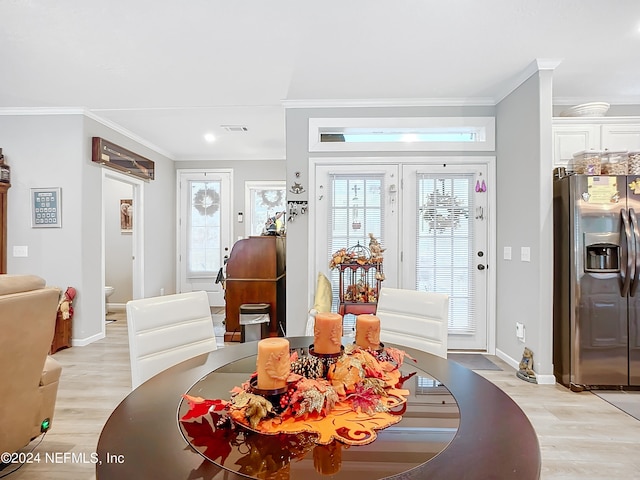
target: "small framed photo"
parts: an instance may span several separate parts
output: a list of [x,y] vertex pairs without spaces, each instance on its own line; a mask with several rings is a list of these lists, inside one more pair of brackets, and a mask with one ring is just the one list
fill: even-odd
[[32,216],[32,228],[61,228],[61,188],[31,188],[31,194]]
[[122,233],[132,233],[133,229],[133,199],[120,199],[120,228]]

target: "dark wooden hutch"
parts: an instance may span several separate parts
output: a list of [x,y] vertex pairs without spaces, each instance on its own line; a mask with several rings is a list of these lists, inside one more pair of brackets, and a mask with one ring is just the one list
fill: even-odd
[[270,305],[270,315],[269,336],[282,336],[286,330],[286,307],[285,303],[286,289],[285,238],[280,236],[258,236],[240,240],[234,244],[226,264],[225,290],[226,318],[225,323],[226,331],[224,337],[224,341],[241,341],[241,331],[239,321],[239,312],[241,304],[250,304],[265,303]]
[[8,189],[12,186],[8,183],[0,182],[0,274],[7,273],[7,205]]

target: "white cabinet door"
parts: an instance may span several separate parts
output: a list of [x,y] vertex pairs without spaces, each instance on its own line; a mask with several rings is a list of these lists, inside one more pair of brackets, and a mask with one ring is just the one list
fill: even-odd
[[601,136],[602,134],[602,140],[601,144],[603,149],[608,149],[612,151],[619,150],[640,150],[640,124],[614,125],[608,125],[606,124],[602,126]]
[[585,150],[601,148],[600,137],[600,125],[590,125],[554,125],[552,130],[553,134],[554,156],[554,166],[565,166],[570,165],[573,158],[573,154]]

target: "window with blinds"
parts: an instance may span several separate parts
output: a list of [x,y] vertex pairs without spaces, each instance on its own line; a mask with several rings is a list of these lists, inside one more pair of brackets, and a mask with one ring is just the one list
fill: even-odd
[[188,223],[187,230],[187,254],[188,258],[186,274],[188,278],[207,277],[215,276],[220,267],[221,249],[221,181],[216,180],[212,181],[189,181],[190,201],[187,218]]
[[474,227],[473,216],[469,213],[474,211],[474,190],[473,175],[456,174],[444,175],[422,174],[418,173],[416,178],[417,184],[417,203],[418,207],[416,249],[416,290],[444,293],[450,295],[448,334],[475,334],[476,330],[474,296]]
[[[342,248],[350,248],[359,245],[368,247],[370,232],[384,245],[383,237],[384,207],[383,195],[384,189],[384,173],[359,175],[347,174],[336,174],[330,175],[330,186],[329,190],[330,204],[328,219],[328,246],[327,259],[331,258],[332,254]],[[333,294],[333,310],[337,311],[339,295],[339,272],[335,269],[330,272]]]

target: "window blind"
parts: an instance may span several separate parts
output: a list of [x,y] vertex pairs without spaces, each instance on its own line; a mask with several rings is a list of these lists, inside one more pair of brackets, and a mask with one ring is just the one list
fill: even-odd
[[450,297],[448,329],[450,334],[464,334],[473,335],[476,331],[476,316],[474,300],[474,229],[473,216],[469,213],[474,211],[473,175],[455,174],[448,175],[419,173],[416,177],[417,187],[416,249],[416,290],[447,293]]
[[[330,181],[329,196],[330,205],[328,218],[327,233],[328,243],[327,264],[335,252],[342,248],[348,249],[359,244],[368,248],[370,232],[384,245],[383,231],[384,225],[384,173],[362,174],[333,174],[329,176]],[[339,299],[339,271],[335,269],[330,272],[333,296],[333,310],[337,311]]]

